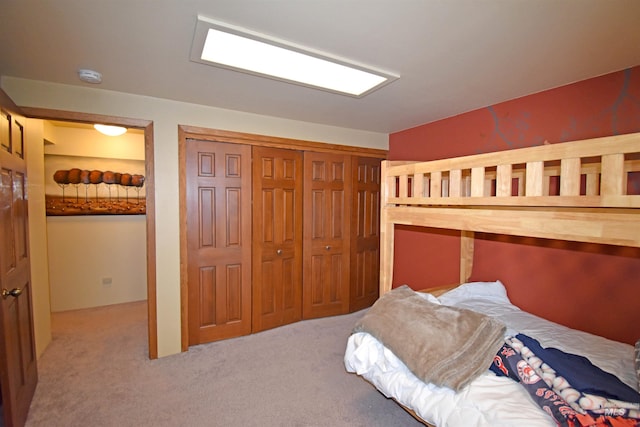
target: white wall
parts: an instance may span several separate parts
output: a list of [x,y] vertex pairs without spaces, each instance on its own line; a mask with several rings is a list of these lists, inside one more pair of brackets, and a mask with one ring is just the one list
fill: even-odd
[[145,300],[147,295],[146,276],[146,224],[144,215],[100,215],[98,216],[51,216],[47,218],[47,228],[51,306],[51,311],[55,312],[135,301]]
[[47,230],[45,218],[46,212],[44,186],[44,163],[43,124],[42,120],[35,120],[29,119],[25,127],[26,133],[28,181],[29,241],[31,260],[31,272],[33,315],[36,352],[39,358],[51,340],[50,298],[47,242],[46,238]]
[[103,158],[141,160],[145,160],[144,141],[144,133],[139,130],[130,130],[121,136],[113,137],[104,135],[92,128],[60,126],[50,124],[50,122],[45,122],[44,131],[44,136],[48,143],[45,149],[45,154],[81,156]]
[[[144,215],[89,215],[81,216],[47,217],[47,239],[51,311],[54,312],[142,300],[146,299],[146,224]],[[58,126],[45,122],[43,127],[46,144],[44,148],[44,187],[46,195],[61,195],[62,191],[53,180],[55,170],[76,167],[83,169],[100,169],[104,166],[113,171],[144,174],[144,134],[139,131],[132,131],[116,137],[108,137],[91,128],[81,128],[77,126]],[[66,187],[65,197],[83,197],[86,191],[81,184],[80,188]],[[109,192],[104,184],[99,197],[124,196],[124,192],[116,188]],[[91,190],[90,198],[99,193],[97,188]],[[129,195],[131,199],[137,197],[136,193]]]
[[182,124],[289,138],[382,149],[388,149],[388,134],[361,131],[245,113],[155,98],[102,90],[91,87],[80,87],[42,82],[3,76],[0,84],[3,90],[20,106],[38,107],[150,120],[154,122],[155,213],[156,225],[156,297],[158,352],[159,357],[181,352],[180,301],[179,204],[178,147],[178,125]]

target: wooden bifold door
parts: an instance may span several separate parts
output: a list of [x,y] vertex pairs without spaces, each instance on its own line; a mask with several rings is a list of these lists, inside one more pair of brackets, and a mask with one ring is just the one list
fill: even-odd
[[353,206],[351,218],[351,251],[350,282],[350,302],[349,311],[354,312],[370,306],[377,300],[379,293],[380,255],[380,171],[381,163],[379,158],[361,157],[352,157],[353,168]]
[[253,147],[254,172],[253,177],[253,295],[253,331],[257,332],[301,320],[302,246],[303,217],[302,206],[302,181],[303,159],[300,151],[266,147]]
[[188,140],[186,154],[187,243],[188,259],[188,300],[189,344],[192,345],[251,333],[251,149],[247,145]]
[[351,198],[351,159],[349,155],[326,153],[306,152],[304,168],[304,267],[303,290],[303,317],[307,319],[347,313],[349,308],[349,285]]
[[223,142],[185,138],[184,161],[185,165],[186,245],[188,344],[192,345],[261,331],[306,319],[342,314],[370,306],[378,297],[380,157],[359,156],[349,152],[287,148],[265,144]]

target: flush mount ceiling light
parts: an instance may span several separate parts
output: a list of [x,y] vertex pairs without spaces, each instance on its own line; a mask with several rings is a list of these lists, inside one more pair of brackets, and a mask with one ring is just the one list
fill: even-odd
[[105,135],[110,136],[119,136],[125,133],[126,133],[127,129],[123,127],[107,125],[99,124],[94,124],[94,128]]
[[357,64],[248,30],[211,20],[199,15],[191,53],[192,61],[234,70],[356,97],[361,97],[397,79],[394,75]]

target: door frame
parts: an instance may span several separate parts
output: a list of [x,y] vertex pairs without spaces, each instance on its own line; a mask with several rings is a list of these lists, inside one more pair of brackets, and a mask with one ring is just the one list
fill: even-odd
[[156,275],[156,243],[155,220],[154,154],[154,142],[153,121],[147,120],[78,112],[42,108],[26,107],[19,107],[26,117],[34,119],[64,121],[86,123],[100,123],[144,130],[145,148],[145,183],[147,187],[146,196],[146,226],[147,302],[149,359],[158,359],[157,332]]

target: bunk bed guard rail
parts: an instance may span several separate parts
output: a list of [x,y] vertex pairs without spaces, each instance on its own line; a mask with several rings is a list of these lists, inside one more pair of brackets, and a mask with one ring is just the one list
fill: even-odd
[[[552,144],[424,162],[404,161],[384,161],[382,165],[381,238],[381,279],[388,276],[393,266],[385,265],[393,261],[393,228],[395,224],[411,225],[462,230],[462,237],[473,238],[473,231],[482,232],[640,247],[640,133]],[[391,283],[381,283],[381,292],[391,289]]]

